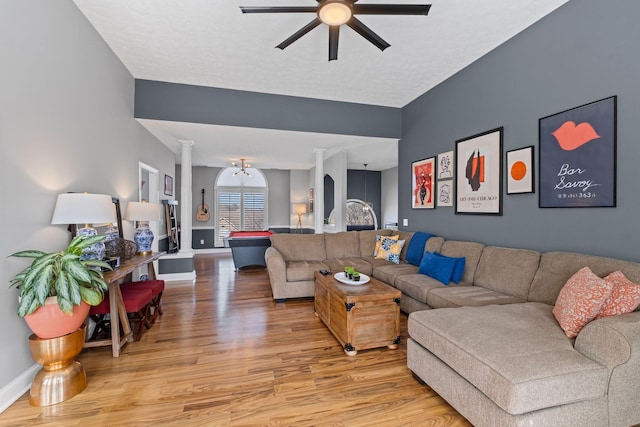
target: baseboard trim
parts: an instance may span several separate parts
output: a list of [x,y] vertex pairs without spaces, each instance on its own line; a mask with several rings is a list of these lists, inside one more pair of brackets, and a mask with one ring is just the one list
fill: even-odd
[[29,391],[32,383],[35,377],[41,368],[39,364],[34,364],[15,379],[0,390],[0,413],[4,412],[9,407],[22,396],[25,392]]
[[196,272],[194,269],[192,272],[178,273],[160,274],[156,274],[156,278],[159,280],[163,280],[167,283],[176,282],[190,282],[195,283],[196,277]]

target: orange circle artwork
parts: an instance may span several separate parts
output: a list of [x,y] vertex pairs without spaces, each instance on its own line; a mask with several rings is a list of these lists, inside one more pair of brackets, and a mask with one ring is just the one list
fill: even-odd
[[522,180],[525,176],[527,171],[527,168],[525,163],[521,161],[516,161],[511,167],[511,171],[510,169],[511,176],[514,180],[518,181]]

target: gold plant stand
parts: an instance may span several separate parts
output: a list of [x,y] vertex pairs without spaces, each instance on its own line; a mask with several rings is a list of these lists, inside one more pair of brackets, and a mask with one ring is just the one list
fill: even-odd
[[34,406],[47,406],[57,404],[74,396],[86,388],[87,383],[85,370],[81,362],[73,359],[82,351],[85,335],[85,327],[83,326],[77,331],[61,337],[46,339],[39,338],[34,334],[29,337],[30,349],[33,359],[43,367],[38,373],[33,381],[30,392],[30,404]]

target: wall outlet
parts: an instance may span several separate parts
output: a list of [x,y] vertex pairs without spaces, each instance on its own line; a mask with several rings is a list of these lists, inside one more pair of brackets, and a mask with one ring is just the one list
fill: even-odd
[[403,219],[403,226],[408,226],[408,219],[404,218],[406,219]]
[[202,238],[200,241],[201,246],[202,244],[203,246],[205,242]]

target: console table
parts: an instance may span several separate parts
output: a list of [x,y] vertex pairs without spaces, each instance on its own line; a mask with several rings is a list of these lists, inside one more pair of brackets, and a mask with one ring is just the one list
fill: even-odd
[[[120,288],[120,284],[136,269],[148,264],[148,276],[149,280],[155,280],[155,270],[152,262],[161,257],[166,252],[155,252],[155,253],[144,255],[136,255],[130,259],[123,261],[119,267],[113,271],[109,271],[104,274],[104,280],[108,283],[109,291],[111,326],[111,339],[107,339],[90,341],[85,341],[83,348],[103,346],[112,346],[113,357],[119,357],[120,349],[128,342],[133,341],[133,336],[127,315]],[[120,335],[120,325],[122,326],[123,332],[122,338]]]

